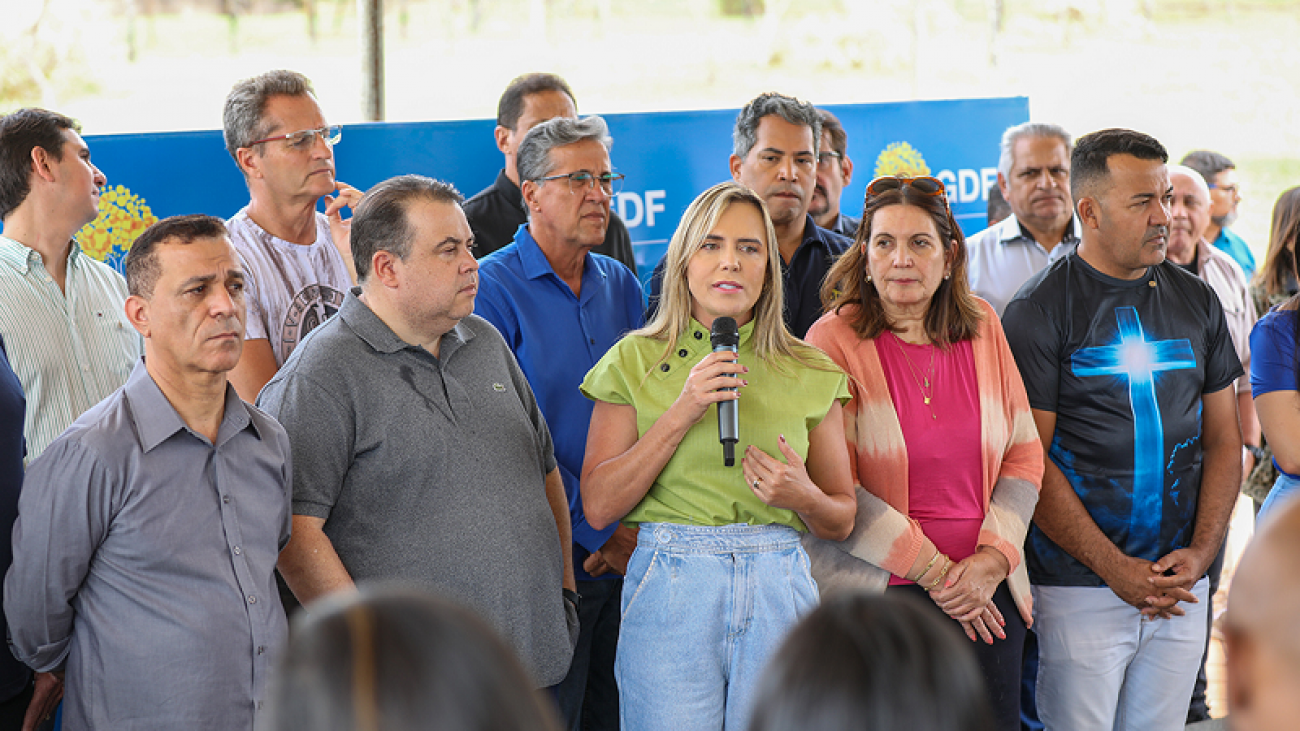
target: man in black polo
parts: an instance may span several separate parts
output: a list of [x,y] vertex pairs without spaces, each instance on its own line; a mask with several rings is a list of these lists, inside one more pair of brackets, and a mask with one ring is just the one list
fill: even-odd
[[[776,93],[765,93],[748,103],[738,115],[733,133],[734,150],[730,158],[730,169],[734,180],[758,193],[767,204],[780,250],[785,301],[784,319],[791,332],[801,339],[822,313],[819,291],[824,277],[836,258],[851,245],[849,238],[817,226],[809,212],[816,180],[822,125],[821,118],[813,105]],[[646,321],[653,319],[661,288],[663,267],[661,261],[650,282],[650,306]]]
[[[528,220],[523,204],[516,158],[517,150],[527,132],[537,125],[555,117],[578,118],[575,98],[569,85],[559,76],[547,73],[529,73],[512,80],[499,100],[495,138],[498,149],[503,153],[505,164],[494,183],[465,202],[463,209],[475,237],[475,255],[481,258],[511,243],[520,227]],[[624,223],[617,214],[611,211],[604,242],[592,251],[621,261],[636,274],[636,266],[629,233]]]

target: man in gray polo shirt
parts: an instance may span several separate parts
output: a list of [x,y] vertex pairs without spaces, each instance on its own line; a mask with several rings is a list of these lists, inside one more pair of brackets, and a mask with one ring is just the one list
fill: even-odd
[[289,587],[303,604],[366,580],[402,580],[463,601],[492,624],[518,654],[539,688],[560,682],[568,668],[578,633],[568,506],[548,430],[529,385],[495,327],[472,314],[478,279],[470,229],[453,186],[418,176],[403,176],[382,182],[368,192],[352,218],[352,247],[360,286],[347,295],[338,314],[309,334],[257,399],[288,430],[295,460],[292,539],[278,563]]

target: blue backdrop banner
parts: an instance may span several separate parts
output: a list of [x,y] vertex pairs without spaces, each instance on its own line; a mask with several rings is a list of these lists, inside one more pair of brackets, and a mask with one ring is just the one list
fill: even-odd
[[[839,117],[848,135],[848,155],[856,164],[852,183],[843,190],[842,209],[852,215],[860,214],[866,184],[879,174],[930,174],[947,184],[955,214],[967,234],[984,229],[988,187],[996,184],[997,145],[1004,128],[1028,120],[1028,99],[1004,98],[827,106]],[[120,268],[121,258],[137,234],[156,218],[187,213],[204,213],[228,218],[248,202],[247,189],[218,131],[87,136],[94,161],[109,178],[98,218],[77,236],[87,252]],[[614,206],[630,231],[642,280],[661,258],[685,208],[697,194],[713,184],[730,178],[728,162],[736,110],[611,114],[605,117],[615,141],[611,156],[615,169],[628,176]],[[467,197],[491,184],[503,163],[493,140],[494,120],[347,125],[336,149],[337,178],[363,190],[395,174],[417,173],[453,182]]]

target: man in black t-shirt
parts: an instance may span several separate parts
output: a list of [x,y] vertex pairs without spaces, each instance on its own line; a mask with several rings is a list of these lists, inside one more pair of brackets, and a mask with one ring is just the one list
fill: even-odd
[[1027,545],[1026,559],[1034,592],[1040,653],[1037,705],[1046,729],[1094,729],[1181,730],[1205,636],[1206,570],[1221,544],[1240,481],[1241,441],[1232,382],[1242,374],[1217,295],[1200,280],[1165,260],[1172,193],[1163,146],[1151,137],[1127,130],[1105,130],[1080,138],[1071,157],[1071,187],[1083,231],[1079,248],[1029,280],[1005,310],[1004,322],[1048,457],[1042,492]]

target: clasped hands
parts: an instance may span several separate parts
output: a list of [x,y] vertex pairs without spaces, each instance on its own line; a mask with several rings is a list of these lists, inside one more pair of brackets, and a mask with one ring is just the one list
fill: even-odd
[[930,597],[943,611],[962,625],[963,630],[971,641],[981,639],[987,644],[992,644],[994,637],[1005,639],[1005,619],[991,598],[999,585],[1009,574],[1010,563],[1001,552],[990,546],[980,546],[974,554],[956,563],[939,553],[940,560],[917,577],[916,582],[928,591]]
[[1113,563],[1102,577],[1110,589],[1125,602],[1138,609],[1146,617],[1167,619],[1185,614],[1179,602],[1199,603],[1191,589],[1204,574],[1215,553],[1192,547],[1175,550],[1154,562],[1128,556],[1124,556]]

